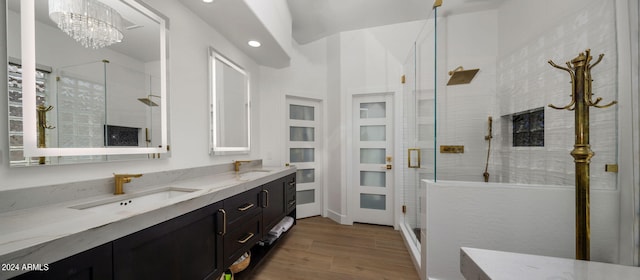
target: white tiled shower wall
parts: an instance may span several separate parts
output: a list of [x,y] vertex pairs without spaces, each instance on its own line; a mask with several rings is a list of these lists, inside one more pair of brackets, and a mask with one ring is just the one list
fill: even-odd
[[[614,1],[593,1],[580,10],[564,17],[551,28],[531,38],[529,42],[507,54],[500,54],[497,63],[497,114],[494,118],[494,150],[490,168],[495,175],[495,180],[501,182],[559,185],[574,185],[575,175],[573,159],[569,153],[573,148],[574,140],[574,111],[551,109],[548,105],[564,106],[570,103],[571,86],[569,74],[565,71],[551,67],[547,61],[552,60],[557,64],[563,66],[581,52],[591,48],[594,63],[600,54],[605,54],[603,61],[592,69],[594,99],[598,97],[603,97],[602,105],[617,99],[617,85],[616,62],[617,58]],[[616,173],[606,173],[604,169],[605,164],[617,162],[617,124],[617,106],[602,109],[590,107],[590,137],[591,149],[596,153],[591,162],[591,189],[616,189]],[[510,119],[512,114],[544,106],[545,116],[545,147],[512,147],[512,127]]]

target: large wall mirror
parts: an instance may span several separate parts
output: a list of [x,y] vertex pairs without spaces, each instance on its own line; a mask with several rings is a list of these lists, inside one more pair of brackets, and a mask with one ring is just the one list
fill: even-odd
[[165,157],[168,150],[167,107],[167,18],[138,0],[37,0],[31,1],[7,0],[7,64],[9,111],[9,149],[11,166],[24,166],[154,158]]
[[248,153],[250,150],[250,92],[249,73],[239,66],[218,53],[213,48],[209,48],[210,74],[211,125],[210,142],[210,154]]

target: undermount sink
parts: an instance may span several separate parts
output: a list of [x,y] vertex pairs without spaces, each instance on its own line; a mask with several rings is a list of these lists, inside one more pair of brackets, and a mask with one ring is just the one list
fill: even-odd
[[271,170],[259,169],[255,170],[250,170],[238,173],[238,179],[244,181],[255,179],[259,177],[261,177],[265,175],[265,173],[271,172]]
[[197,189],[190,189],[174,187],[168,187],[159,189],[137,193],[129,195],[119,196],[83,204],[73,206],[69,207],[73,209],[84,210],[107,211],[113,211],[127,209],[131,209],[143,206],[150,205],[194,192]]

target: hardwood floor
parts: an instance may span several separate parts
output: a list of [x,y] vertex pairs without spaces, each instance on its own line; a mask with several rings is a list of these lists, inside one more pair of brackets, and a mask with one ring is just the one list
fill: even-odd
[[296,225],[282,242],[281,246],[257,269],[254,279],[262,280],[279,279],[377,279],[410,280],[419,278],[399,231],[395,231],[390,227],[362,224],[355,224],[351,226],[341,225],[327,218],[317,217],[298,220]]

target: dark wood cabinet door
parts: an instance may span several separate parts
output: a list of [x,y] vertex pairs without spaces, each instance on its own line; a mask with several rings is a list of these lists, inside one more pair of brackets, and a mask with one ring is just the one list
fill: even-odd
[[223,204],[219,202],[194,211],[114,241],[113,246],[113,263],[114,279],[213,279],[220,276],[222,272],[222,238],[218,233],[218,226],[222,217],[218,212]]
[[230,266],[242,255],[253,247],[262,237],[262,222],[261,215],[257,214],[252,217],[247,217],[240,222],[236,223],[236,226],[228,228],[227,232],[224,236],[224,259],[223,263],[225,268]]
[[262,202],[261,202],[263,209],[263,231],[266,235],[285,215],[286,204],[285,201],[285,182],[284,178],[280,178],[264,185],[262,191]]
[[285,183],[285,194],[286,212],[290,212],[291,210],[295,209],[296,203],[296,173],[294,173],[284,177]]
[[[108,243],[80,253],[50,264],[46,267],[47,271],[34,271],[20,275],[11,279],[20,280],[44,279],[85,280],[110,280],[113,278],[112,271],[112,242]],[[43,266],[39,269],[45,269]]]
[[262,211],[260,206],[261,202],[260,195],[262,189],[259,187],[244,192],[224,200],[224,207],[227,217],[227,226],[231,228],[236,227],[235,223],[243,223],[246,219],[254,216]]

